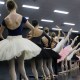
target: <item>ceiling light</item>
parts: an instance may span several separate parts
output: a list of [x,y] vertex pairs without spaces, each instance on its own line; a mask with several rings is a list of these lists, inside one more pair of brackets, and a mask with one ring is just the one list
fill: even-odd
[[5,4],[5,2],[1,1],[0,0],[0,4]]
[[77,33],[80,31],[72,30],[72,32]]
[[0,15],[1,17],[1,13]]
[[55,21],[51,20],[41,19],[41,21],[46,22],[51,22],[51,23]]
[[29,19],[29,17],[24,17],[27,19]]
[[76,24],[72,23],[65,22],[62,24],[74,26]]
[[56,28],[52,28],[52,30],[63,30],[59,28],[60,29]]
[[41,26],[39,26],[39,28],[44,28]]
[[39,9],[39,7],[35,6],[26,5],[22,5],[22,7],[34,9]]
[[64,14],[68,14],[70,13],[66,11],[54,10],[54,12]]

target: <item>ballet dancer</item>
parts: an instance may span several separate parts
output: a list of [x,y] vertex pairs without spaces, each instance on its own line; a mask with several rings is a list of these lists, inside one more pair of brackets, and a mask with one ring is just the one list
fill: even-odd
[[32,24],[34,27],[34,33],[32,37],[30,36],[29,35],[31,35],[32,33],[32,31],[29,32],[29,34],[28,36],[31,38],[28,38],[40,47],[42,48],[42,50],[40,54],[36,57],[31,60],[31,66],[33,74],[36,80],[38,80],[38,73],[36,67],[36,63],[35,62],[37,61],[39,68],[43,75],[43,77],[45,77],[45,73],[43,67],[43,57],[45,56],[45,52],[43,48],[42,40],[41,40],[44,35],[47,39],[48,37],[49,42],[50,40],[50,38],[43,32],[44,31],[39,29],[39,24],[37,20],[33,20],[32,23]]
[[35,44],[29,40],[25,38],[22,38],[22,36],[23,24],[24,24],[33,31],[34,31],[34,28],[29,22],[26,18],[16,12],[17,8],[17,4],[12,0],[8,0],[6,3],[7,8],[9,12],[9,15],[7,17],[6,16],[2,22],[0,29],[0,37],[2,37],[2,33],[3,33],[5,27],[8,31],[8,35],[7,38],[1,41],[0,44],[0,61],[2,61],[7,60],[9,63],[9,71],[11,80],[17,80],[17,78],[15,68],[15,59],[17,59],[18,63],[18,67],[19,71],[22,76],[24,80],[28,80],[28,78],[26,74],[26,72],[24,66],[24,59],[30,59],[36,56],[40,53],[41,49],[40,47],[39,47]]

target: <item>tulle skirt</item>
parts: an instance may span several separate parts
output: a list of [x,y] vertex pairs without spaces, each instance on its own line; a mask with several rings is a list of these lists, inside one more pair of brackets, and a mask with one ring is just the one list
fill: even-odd
[[61,50],[59,54],[61,55],[61,56],[60,60],[59,58],[57,62],[63,61],[70,53],[72,50],[72,48],[70,44],[69,46],[68,46]]
[[42,49],[39,55],[35,57],[36,60],[41,59],[47,59],[51,56],[48,56],[48,52],[44,49],[42,47]]
[[50,59],[48,58],[59,59],[61,57],[58,53],[54,51],[50,48],[43,48],[41,52],[37,57],[39,59],[43,58],[44,59]]
[[39,47],[31,41],[25,38],[22,38],[21,34],[20,36],[9,36],[5,39],[1,41],[0,42],[0,61],[7,60],[9,60],[13,58],[16,58],[22,55],[23,54],[25,54],[25,60],[28,59],[30,59],[37,56],[37,54],[38,56],[41,51],[41,48]]
[[47,53],[48,58],[58,59],[62,58],[61,57],[58,53],[54,51],[50,48],[47,48],[45,49],[48,54]]

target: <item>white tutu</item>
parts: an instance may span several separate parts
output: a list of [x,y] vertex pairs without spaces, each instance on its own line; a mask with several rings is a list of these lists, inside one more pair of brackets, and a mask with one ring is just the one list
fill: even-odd
[[18,57],[23,53],[25,53],[25,59],[30,59],[37,56],[40,52],[41,50],[41,48],[40,48],[35,44],[31,41],[25,38],[22,38],[21,34],[20,36],[8,36],[7,39],[5,39],[1,41],[0,42],[0,61],[6,60],[10,60],[10,59]]

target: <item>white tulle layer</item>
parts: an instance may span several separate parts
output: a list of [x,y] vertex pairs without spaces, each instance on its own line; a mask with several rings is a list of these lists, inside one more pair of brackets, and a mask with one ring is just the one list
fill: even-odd
[[0,42],[0,61],[7,60],[9,60],[13,58],[19,57],[20,55],[25,53],[25,59],[30,59],[37,56],[40,52],[41,50],[41,48],[39,47],[31,41],[25,38],[22,38],[22,36],[8,36],[7,39],[5,39],[1,41]]

